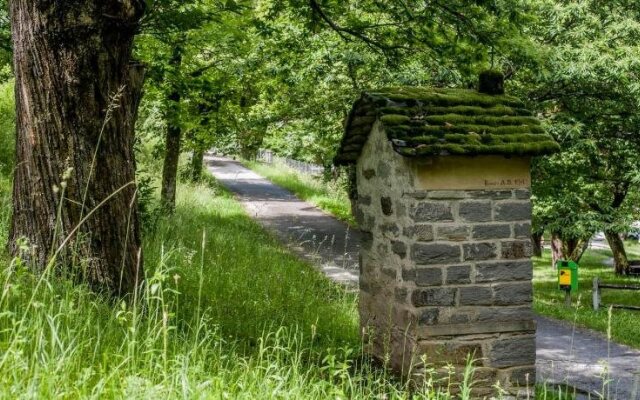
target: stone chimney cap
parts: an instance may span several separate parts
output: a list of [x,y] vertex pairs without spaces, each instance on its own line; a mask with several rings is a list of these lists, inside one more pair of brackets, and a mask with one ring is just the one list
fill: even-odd
[[481,72],[479,76],[479,85],[478,92],[491,95],[502,95],[505,93],[504,84],[504,75],[502,72],[495,70],[486,70]]

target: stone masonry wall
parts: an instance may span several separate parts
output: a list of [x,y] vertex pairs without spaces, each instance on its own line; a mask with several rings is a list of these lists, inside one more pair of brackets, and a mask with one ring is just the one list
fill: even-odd
[[449,363],[462,370],[467,362],[467,355],[471,353],[476,361],[476,395],[492,393],[495,382],[514,395],[524,386],[535,383],[535,328],[532,311],[532,274],[530,232],[531,207],[529,191],[521,189],[509,190],[424,191],[415,188],[413,171],[419,167],[416,162],[398,155],[394,152],[380,127],[376,124],[357,164],[357,188],[356,217],[363,234],[361,257],[360,311],[363,328],[368,332],[371,352],[405,375],[411,373],[421,374],[426,365],[438,369]]

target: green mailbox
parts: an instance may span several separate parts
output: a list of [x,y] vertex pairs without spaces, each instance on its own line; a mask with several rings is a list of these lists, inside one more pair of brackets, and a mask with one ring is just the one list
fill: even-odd
[[567,292],[575,293],[578,289],[578,264],[572,261],[558,260],[556,265],[558,276],[558,288]]

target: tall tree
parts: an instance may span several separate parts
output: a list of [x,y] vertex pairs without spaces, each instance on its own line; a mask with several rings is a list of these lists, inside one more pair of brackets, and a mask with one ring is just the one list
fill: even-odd
[[[13,212],[9,248],[14,255],[26,257],[39,269],[54,265],[64,269],[76,266],[72,273],[79,278],[84,279],[96,290],[119,294],[132,291],[143,277],[136,199],[134,144],[134,126],[143,80],[143,69],[131,59],[132,43],[145,9],[144,0],[80,0],[71,2],[36,0],[12,0],[10,10],[14,56],[17,119],[16,162],[13,197]],[[23,252],[22,239],[28,240],[29,252]]]
[[562,240],[578,250],[575,255],[580,254],[580,243],[584,243],[597,230],[604,231],[614,256],[616,272],[620,274],[628,273],[629,264],[620,234],[626,231],[635,214],[633,205],[638,193],[637,184],[640,180],[640,141],[637,136],[640,126],[637,110],[640,105],[640,88],[636,82],[640,72],[638,34],[640,27],[640,6],[636,1],[622,0],[604,3],[597,0],[587,0],[579,2],[560,0],[541,0],[536,2],[539,19],[530,34],[537,39],[542,62],[533,68],[530,76],[523,70],[519,80],[530,80],[530,97],[548,121],[550,129],[562,145],[562,152],[537,163],[534,173],[541,178],[534,190],[537,199],[535,212],[541,214],[537,221],[543,221],[548,232],[554,233],[560,249]]

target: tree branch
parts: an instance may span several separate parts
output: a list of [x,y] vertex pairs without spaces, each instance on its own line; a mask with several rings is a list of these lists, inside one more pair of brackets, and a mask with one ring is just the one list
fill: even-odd
[[381,43],[358,31],[345,27],[339,25],[329,17],[318,3],[317,0],[309,0],[309,4],[312,10],[333,30],[346,42],[351,42],[349,36],[351,36],[362,41],[373,48],[383,52],[403,49],[407,49],[405,46],[397,45],[392,46]]

